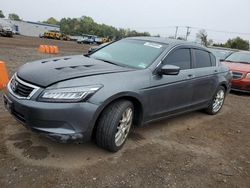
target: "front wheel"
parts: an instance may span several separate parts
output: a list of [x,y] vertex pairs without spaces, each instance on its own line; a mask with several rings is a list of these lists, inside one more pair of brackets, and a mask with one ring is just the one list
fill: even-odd
[[214,96],[212,101],[211,101],[209,106],[206,110],[207,113],[211,115],[214,115],[218,113],[221,109],[224,103],[225,99],[225,88],[221,86],[217,89],[215,96]]
[[122,148],[127,138],[131,128],[133,120],[134,110],[133,104],[129,101],[125,100],[121,100],[114,103],[110,105],[105,109],[100,118],[97,125],[96,136],[96,141],[97,145],[112,152],[115,152]]

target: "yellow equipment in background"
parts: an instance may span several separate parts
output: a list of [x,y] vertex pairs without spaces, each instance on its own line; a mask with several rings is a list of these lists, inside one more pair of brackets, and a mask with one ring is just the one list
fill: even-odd
[[62,33],[58,31],[48,31],[44,33],[43,37],[46,38],[60,40],[70,40],[69,36],[67,36],[67,35]]
[[102,38],[102,44],[105,43],[111,42],[110,41],[110,39],[108,38]]

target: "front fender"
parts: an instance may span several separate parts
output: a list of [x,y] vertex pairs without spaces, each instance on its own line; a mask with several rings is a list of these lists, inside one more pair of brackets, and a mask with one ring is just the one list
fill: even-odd
[[113,102],[118,100],[121,99],[132,99],[138,101],[140,103],[142,112],[141,113],[140,122],[144,121],[143,120],[144,114],[144,103],[142,99],[138,93],[128,91],[126,92],[121,92],[114,95],[108,98],[103,102],[101,103],[96,112],[92,121],[92,126],[90,126],[90,130],[89,131],[93,132],[94,129],[99,117],[105,108]]

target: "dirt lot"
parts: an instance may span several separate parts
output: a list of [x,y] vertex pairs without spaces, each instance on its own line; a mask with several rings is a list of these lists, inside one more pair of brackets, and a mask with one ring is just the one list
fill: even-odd
[[[92,143],[78,145],[74,144],[59,144],[37,135],[24,128],[18,123],[5,111],[1,101],[0,108],[0,187],[17,187],[21,188],[34,187],[133,187],[250,187],[250,95],[235,93],[228,96],[223,109],[217,116],[210,116],[200,112],[195,112],[183,115],[179,117],[157,122],[142,128],[135,128],[124,148],[120,152],[113,154],[98,148]],[[49,44],[58,45],[61,51],[60,55],[78,54],[86,51],[89,47],[70,42],[49,40],[19,36],[12,39],[0,37],[0,60],[5,61],[11,74],[21,65],[26,62],[51,56],[37,53],[38,44]]]

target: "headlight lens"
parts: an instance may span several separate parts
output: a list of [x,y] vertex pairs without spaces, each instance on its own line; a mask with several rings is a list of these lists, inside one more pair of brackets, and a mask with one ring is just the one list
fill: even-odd
[[48,89],[46,90],[40,95],[38,100],[44,102],[79,102],[85,100],[86,100],[90,97],[103,86],[101,85],[96,85],[92,86],[79,87],[69,88],[52,89]]
[[250,79],[250,74],[249,72],[246,76],[247,79]]

